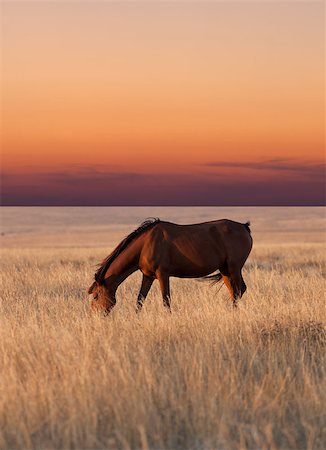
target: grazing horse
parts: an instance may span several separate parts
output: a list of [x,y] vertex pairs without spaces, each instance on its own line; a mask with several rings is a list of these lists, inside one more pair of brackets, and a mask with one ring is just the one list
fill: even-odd
[[[229,291],[234,307],[247,289],[242,276],[241,270],[252,248],[252,239],[248,222],[244,224],[225,219],[190,225],[180,225],[155,219],[148,219],[141,226],[127,236],[100,265],[95,275],[95,280],[88,290],[88,294],[93,294],[91,305],[93,309],[109,313],[116,303],[116,291],[119,285],[130,275],[139,269],[143,275],[141,286],[137,301],[137,310],[141,309],[144,301],[155,279],[159,281],[164,305],[170,310],[170,290],[169,277],[190,278],[202,278],[216,282],[223,280]],[[209,275],[218,270],[217,274]]]

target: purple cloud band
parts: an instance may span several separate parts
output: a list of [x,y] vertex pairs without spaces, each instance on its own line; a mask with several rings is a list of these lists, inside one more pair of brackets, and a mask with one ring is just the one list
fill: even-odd
[[301,176],[310,176],[314,178],[325,179],[325,162],[321,161],[297,161],[293,159],[277,158],[276,159],[272,159],[254,162],[225,162],[227,161],[210,162],[204,165],[210,167],[215,167],[249,169],[258,171],[287,172]]
[[[245,177],[238,173],[202,173],[157,174],[127,172],[117,173],[108,168],[100,168],[96,166],[76,166],[48,173],[4,174],[2,178],[2,205],[53,205],[71,206],[76,205],[93,206],[132,206],[213,205],[321,205],[325,205],[325,176],[324,165],[318,162],[301,164],[288,160],[269,160],[264,162],[244,163],[207,163],[211,167],[220,167],[252,169],[257,172],[267,169],[269,176],[264,177]],[[282,172],[282,177],[274,178]]]

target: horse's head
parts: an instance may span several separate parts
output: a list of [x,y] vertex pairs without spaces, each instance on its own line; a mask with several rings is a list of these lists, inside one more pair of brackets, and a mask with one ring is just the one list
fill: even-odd
[[114,296],[111,296],[105,284],[100,284],[95,280],[88,290],[88,294],[92,294],[91,305],[92,310],[96,312],[103,312],[105,315],[108,314],[115,304],[115,300]]

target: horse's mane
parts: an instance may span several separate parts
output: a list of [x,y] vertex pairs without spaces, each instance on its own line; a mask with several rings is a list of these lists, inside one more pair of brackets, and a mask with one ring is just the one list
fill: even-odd
[[145,231],[151,228],[161,220],[158,218],[149,218],[144,221],[137,229],[132,232],[121,241],[118,245],[99,265],[99,267],[95,274],[95,281],[99,284],[103,284],[105,274],[107,270],[111,264],[117,257],[117,256],[121,254],[131,242]]

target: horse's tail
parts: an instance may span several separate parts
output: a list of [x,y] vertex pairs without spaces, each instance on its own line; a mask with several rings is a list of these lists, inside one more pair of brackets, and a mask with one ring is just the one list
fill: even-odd
[[221,281],[223,277],[222,276],[219,272],[215,274],[202,277],[200,280],[211,282],[212,285],[214,285],[220,282]]
[[243,224],[248,232],[250,233],[248,234],[251,234],[250,225],[250,221],[248,221],[244,224]]

